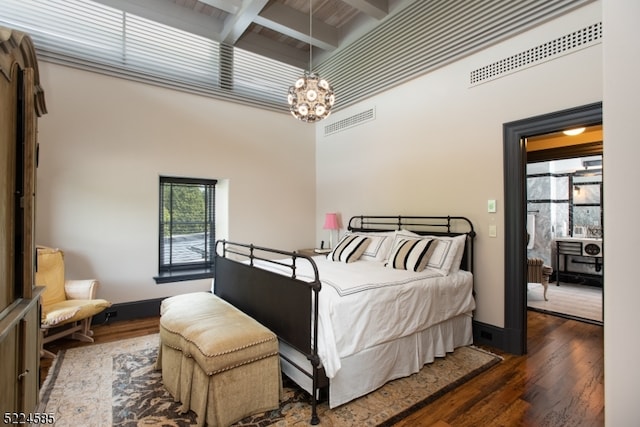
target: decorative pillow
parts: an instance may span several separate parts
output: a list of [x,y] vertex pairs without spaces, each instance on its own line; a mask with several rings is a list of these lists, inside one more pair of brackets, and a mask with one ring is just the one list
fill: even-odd
[[361,236],[369,238],[370,241],[360,258],[360,259],[365,261],[384,262],[387,258],[392,246],[395,233],[393,230],[388,232],[348,232],[348,234]]
[[401,238],[395,240],[394,245],[386,265],[388,267],[398,269],[409,270],[417,272],[424,270],[430,257],[434,251],[438,244],[437,240],[430,238]]
[[458,236],[453,239],[458,239],[458,244],[456,252],[452,265],[450,269],[450,273],[454,273],[460,270],[462,259],[464,255],[466,243],[466,235]]
[[[466,239],[466,234],[454,237],[442,236],[429,236],[437,239],[439,242],[431,257],[428,262],[427,267],[436,271],[445,276],[453,272],[458,271],[463,252]],[[456,259],[458,259],[456,267],[454,264]]]
[[344,236],[331,252],[328,255],[328,260],[337,261],[348,263],[358,260],[366,249],[370,241],[371,240],[367,237],[355,234],[349,234]]

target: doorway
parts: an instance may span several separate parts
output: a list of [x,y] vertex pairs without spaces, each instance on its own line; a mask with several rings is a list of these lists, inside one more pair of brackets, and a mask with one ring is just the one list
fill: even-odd
[[[566,144],[568,156],[573,145],[582,143],[574,136],[566,136],[559,133],[527,138],[527,262],[532,270],[527,285],[527,309],[603,326],[604,251],[603,218],[603,183],[602,154],[557,159],[555,155],[543,156],[538,152],[536,161],[529,161],[530,154],[553,139],[562,139]],[[602,130],[600,125],[588,129],[582,128],[583,139],[602,146]],[[553,273],[546,284],[540,283],[548,279],[539,277],[540,260],[548,271]]]
[[[503,124],[503,148],[504,170],[505,206],[505,326],[504,346],[506,351],[515,354],[526,354],[527,346],[526,285],[526,248],[527,244],[526,233],[526,192],[527,138],[537,135],[547,134],[570,128],[594,126],[602,124],[602,102],[596,103]],[[593,147],[587,145],[576,150],[584,149],[587,154],[592,154]]]

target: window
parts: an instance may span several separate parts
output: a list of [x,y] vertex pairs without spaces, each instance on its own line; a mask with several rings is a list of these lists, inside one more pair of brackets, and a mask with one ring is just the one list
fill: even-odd
[[160,176],[159,206],[159,274],[155,279],[157,283],[162,283],[213,277],[213,265],[215,246],[215,192],[216,180],[189,178],[167,177]]

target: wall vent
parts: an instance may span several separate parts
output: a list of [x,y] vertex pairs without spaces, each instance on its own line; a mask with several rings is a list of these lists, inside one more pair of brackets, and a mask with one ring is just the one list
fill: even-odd
[[366,110],[341,120],[326,125],[324,129],[324,137],[353,127],[373,120],[375,119],[375,106]]
[[475,70],[470,73],[470,82],[472,86],[486,82],[534,65],[571,53],[575,51],[601,42],[603,36],[602,31],[602,23],[600,22],[537,46],[524,51]]

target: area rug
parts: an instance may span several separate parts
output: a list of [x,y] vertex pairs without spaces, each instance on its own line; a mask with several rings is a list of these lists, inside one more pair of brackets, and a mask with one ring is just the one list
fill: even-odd
[[[40,396],[43,412],[54,414],[57,426],[187,426],[196,424],[196,415],[192,412],[180,414],[176,403],[162,385],[161,372],[154,369],[159,342],[158,334],[154,334],[110,343],[89,345],[59,352],[42,387]],[[460,348],[424,367],[419,373],[390,382],[376,391],[337,408],[330,409],[326,403],[319,404],[318,411],[322,426],[378,426],[391,425],[499,362],[500,357],[473,346]],[[239,422],[237,426],[275,426],[308,425],[310,417],[309,396],[284,377],[284,396],[279,409],[250,417]]]
[[602,324],[603,320],[603,291],[601,287],[590,286],[579,284],[562,282],[559,287],[554,283],[550,283],[547,292],[548,302],[543,299],[543,288],[541,284],[533,283],[528,283],[527,302],[527,307],[547,313],[562,315],[579,320],[589,321],[596,324]]

